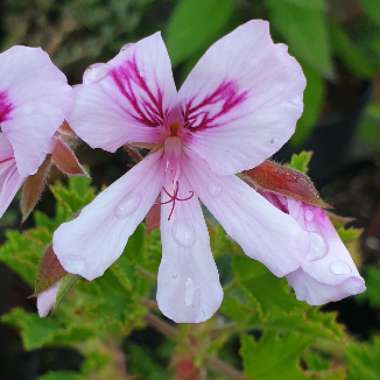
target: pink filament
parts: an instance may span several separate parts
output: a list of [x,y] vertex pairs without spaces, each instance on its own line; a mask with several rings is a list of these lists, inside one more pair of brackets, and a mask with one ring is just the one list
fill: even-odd
[[163,205],[167,204],[172,203],[172,206],[169,215],[168,220],[170,220],[173,214],[176,202],[177,201],[185,201],[190,200],[194,195],[194,193],[191,189],[189,192],[189,196],[184,198],[180,198],[178,195],[179,191],[179,182],[177,181],[176,180],[175,187],[173,194],[170,194],[164,186],[163,189],[166,194],[167,194],[170,199],[169,200],[164,202],[160,202],[159,204]]

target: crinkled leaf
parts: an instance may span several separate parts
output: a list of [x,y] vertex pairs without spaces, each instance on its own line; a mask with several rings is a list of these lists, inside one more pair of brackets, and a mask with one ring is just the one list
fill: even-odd
[[69,181],[69,187],[66,187],[59,183],[51,186],[51,190],[59,206],[66,210],[67,215],[66,218],[71,217],[82,208],[93,200],[95,193],[93,188],[89,187],[90,179],[86,177],[72,177]]
[[352,343],[347,347],[346,352],[346,357],[348,361],[348,371],[349,373],[348,380],[378,380],[380,377],[380,337],[375,337],[372,343]]
[[0,246],[0,261],[4,263],[17,273],[18,275],[32,287],[35,281],[39,260],[45,250],[51,239],[51,235],[47,229],[43,228],[36,228],[22,233],[15,231],[10,231],[6,232],[6,243]]
[[35,314],[28,313],[22,309],[16,308],[1,317],[1,321],[18,328],[21,335],[24,347],[26,350],[30,350],[42,347],[51,344],[59,331],[60,331],[60,326],[58,322],[50,319],[41,319]]
[[274,332],[267,332],[261,337],[259,341],[255,341],[252,337],[245,335],[242,340],[241,354],[243,358],[244,372],[248,380],[305,380],[306,378],[301,369],[300,364],[301,356],[305,349],[310,343],[309,338],[295,332],[287,334],[281,335]]

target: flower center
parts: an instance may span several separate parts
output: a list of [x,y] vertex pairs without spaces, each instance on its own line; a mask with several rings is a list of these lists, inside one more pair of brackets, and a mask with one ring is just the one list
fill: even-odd
[[178,133],[181,127],[180,123],[177,121],[172,123],[169,126],[170,136],[173,137],[177,137],[178,135]]

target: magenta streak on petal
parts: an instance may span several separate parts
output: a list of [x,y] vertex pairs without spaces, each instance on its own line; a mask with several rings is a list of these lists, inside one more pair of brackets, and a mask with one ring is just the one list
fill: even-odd
[[9,101],[5,92],[0,92],[0,123],[5,121],[8,120],[10,113],[13,109],[13,107],[11,103]]
[[127,100],[133,110],[127,109],[125,111],[137,121],[147,126],[155,127],[159,125],[163,125],[166,112],[163,109],[163,95],[161,90],[157,84],[157,94],[154,94],[141,74],[137,64],[135,58],[131,60],[124,62],[122,66],[116,68],[111,71],[111,75],[116,85],[121,93]]
[[0,159],[0,164],[6,163],[7,162],[15,158],[12,156],[1,160]]
[[[187,102],[184,113],[185,127],[190,128],[195,131],[221,126],[222,124],[218,122],[218,118],[228,113],[247,99],[247,91],[239,91],[236,84],[231,81],[223,81],[216,89],[197,104],[194,104],[196,96],[195,96]],[[218,112],[214,112],[205,108],[211,106],[218,107],[218,103],[220,103]]]

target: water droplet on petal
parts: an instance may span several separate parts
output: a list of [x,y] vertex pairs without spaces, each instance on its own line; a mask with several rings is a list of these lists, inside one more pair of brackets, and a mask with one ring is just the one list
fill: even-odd
[[131,194],[126,196],[116,208],[115,210],[115,214],[119,219],[123,219],[134,212],[138,207],[142,198],[139,195],[135,194]]
[[176,273],[175,273],[171,275],[172,280],[173,279],[177,279],[178,278],[178,274]]
[[330,270],[333,274],[340,275],[347,275],[351,273],[351,269],[350,265],[342,261],[335,261],[330,264]]
[[314,219],[314,214],[311,210],[307,209],[305,212],[305,219],[309,222],[313,221]]
[[185,305],[187,306],[191,306],[193,303],[195,291],[196,290],[194,284],[193,280],[190,278],[189,277],[186,281],[185,286]]
[[178,244],[185,247],[189,247],[193,246],[196,240],[196,237],[195,232],[191,224],[190,224],[185,221],[178,220],[173,223],[172,230],[172,234],[174,239],[177,243]]
[[85,262],[80,256],[76,255],[67,255],[69,256],[65,256],[62,260],[62,264],[64,268],[67,272],[72,273],[78,274],[78,273],[82,272],[85,267]]
[[319,234],[317,233],[311,232],[309,233],[310,241],[310,248],[308,256],[309,260],[312,261],[318,260],[322,258],[326,255],[328,251],[328,247],[326,242],[324,238]]
[[209,184],[208,189],[210,194],[215,197],[221,194],[223,189],[221,185],[217,183],[213,182]]

